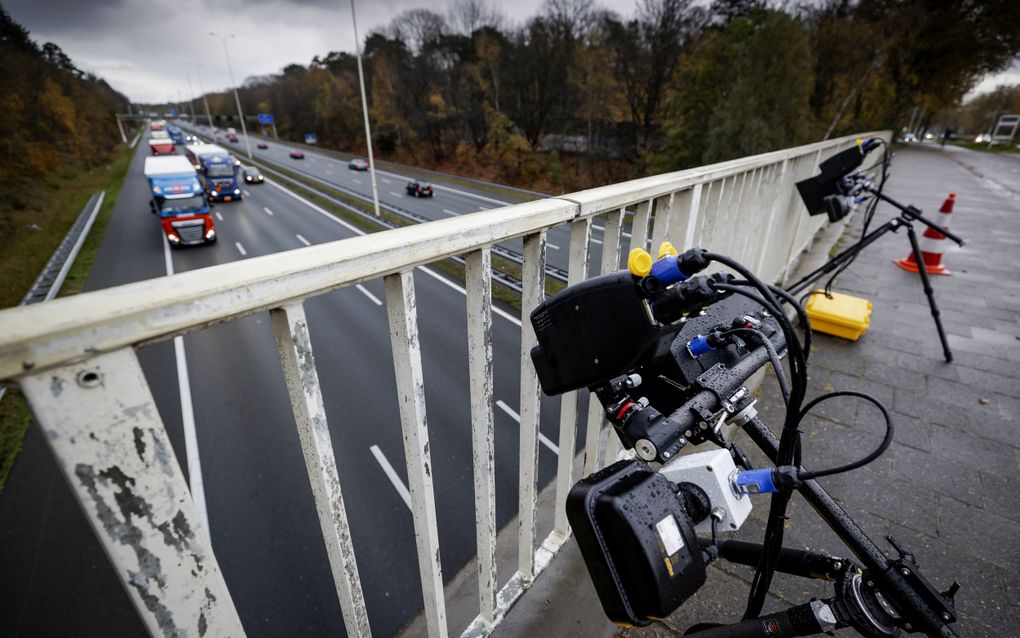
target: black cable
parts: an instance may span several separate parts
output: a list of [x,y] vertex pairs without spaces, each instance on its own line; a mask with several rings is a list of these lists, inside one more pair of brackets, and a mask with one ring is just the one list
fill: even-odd
[[803,419],[813,407],[827,400],[842,396],[857,397],[868,401],[877,407],[881,412],[886,424],[886,431],[882,441],[877,448],[860,460],[840,466],[822,470],[808,471],[802,471],[797,475],[802,481],[852,471],[870,463],[876,459],[887,450],[893,439],[894,429],[893,418],[888,408],[877,398],[869,394],[856,391],[849,390],[847,391],[837,391],[824,394],[810,401],[801,411],[800,418]]
[[752,328],[736,328],[730,330],[724,331],[722,335],[742,333],[749,333],[754,335],[759,338],[762,344],[766,349],[782,395],[784,400],[784,404],[788,405],[789,401],[790,391],[783,367],[779,356],[774,345],[768,337],[759,330]]
[[[799,439],[797,432],[801,407],[806,391],[807,378],[806,367],[801,344],[789,320],[783,312],[778,312],[775,317],[782,329],[787,342],[788,360],[790,364],[792,386],[777,456],[777,465],[792,465],[798,456]],[[782,545],[787,510],[791,495],[783,492],[776,492],[771,495],[769,517],[763,541],[763,551],[752,582],[744,618],[756,618],[761,612],[775,571]],[[705,257],[730,268],[741,275],[775,308],[780,308],[769,287],[743,265],[728,257],[713,253],[706,253]]]
[[[796,313],[804,331],[804,337],[803,348],[805,360],[809,358],[813,334],[810,325],[809,317],[803,307],[804,299],[814,293],[809,293],[799,300],[783,288],[769,284],[768,286],[772,293],[778,296],[792,307]],[[749,286],[751,282],[740,280],[732,280],[729,284],[739,286]]]

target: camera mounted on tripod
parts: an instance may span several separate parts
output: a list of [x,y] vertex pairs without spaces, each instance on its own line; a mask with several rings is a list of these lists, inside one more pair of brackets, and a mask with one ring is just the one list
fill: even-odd
[[862,176],[854,173],[861,165],[868,154],[882,144],[883,140],[873,138],[866,140],[858,140],[854,146],[832,156],[819,164],[820,174],[816,176],[797,182],[796,186],[810,215],[826,214],[831,222],[836,222],[847,216],[856,206],[858,197],[862,190]]
[[[567,496],[566,513],[604,610],[611,620],[621,625],[644,625],[669,615],[705,583],[707,565],[718,558],[754,566],[766,575],[766,591],[773,571],[836,581],[834,597],[759,616],[749,598],[746,620],[723,627],[699,627],[694,634],[705,638],[752,635],[787,636],[810,635],[852,625],[867,637],[896,636],[902,629],[952,637],[948,624],[956,620],[952,589],[941,594],[921,575],[909,554],[890,561],[816,482],[814,477],[850,470],[850,466],[812,472],[783,459],[796,457],[796,427],[801,415],[789,417],[780,441],[757,416],[754,397],[743,384],[768,362],[782,380],[782,359],[796,355],[790,365],[796,382],[806,384],[803,350],[773,291],[737,262],[698,248],[680,253],[664,242],[657,260],[640,248],[630,251],[627,270],[582,281],[547,299],[530,314],[537,341],[530,354],[545,394],[557,395],[586,388],[597,396],[618,439],[636,458],[620,460],[576,483]],[[719,533],[737,531],[750,513],[754,493],[788,494],[796,488],[859,557],[860,565],[848,559],[781,547],[782,538],[758,544],[719,540]],[[777,465],[757,469],[730,439],[735,428],[742,428]],[[744,276],[742,281],[727,273],[699,274],[715,261]],[[712,442],[720,449],[681,455],[684,447]],[[883,445],[853,468],[875,459],[891,440],[891,419]]]

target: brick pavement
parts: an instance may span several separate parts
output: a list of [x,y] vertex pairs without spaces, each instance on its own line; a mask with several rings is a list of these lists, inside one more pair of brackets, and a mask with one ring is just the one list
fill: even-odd
[[[906,255],[910,247],[904,232],[886,237],[868,249],[838,283],[835,289],[869,298],[875,305],[869,332],[856,344],[818,334],[810,359],[811,396],[834,389],[858,389],[879,396],[894,412],[897,428],[891,449],[872,465],[852,473],[823,479],[823,483],[880,546],[886,547],[883,537],[889,533],[914,552],[925,574],[942,589],[956,577],[963,586],[957,597],[960,636],[1008,637],[1020,634],[1020,368],[1020,194],[990,182],[955,160],[950,151],[920,148],[898,151],[887,193],[933,214],[950,190],[958,193],[951,228],[969,240],[963,248],[947,248],[944,260],[954,274],[933,281],[956,362],[945,364],[919,280],[890,262]],[[630,636],[669,635],[664,629],[620,630],[605,621],[574,544],[570,541],[550,569],[506,619],[495,635]],[[841,399],[822,406],[804,425],[804,464],[821,468],[859,457],[879,442],[883,429],[876,409]],[[709,583],[668,621],[682,629],[697,621],[735,621],[744,607],[751,570],[723,564],[710,570]],[[845,555],[847,550],[798,495],[794,498],[785,543]],[[825,584],[777,575],[769,605],[777,607],[828,594]],[[782,414],[774,381],[762,386],[761,414],[776,427]],[[737,538],[760,541],[768,505],[762,500]],[[856,236],[859,218],[843,238],[844,246]],[[883,205],[875,218],[881,223],[893,213]]]

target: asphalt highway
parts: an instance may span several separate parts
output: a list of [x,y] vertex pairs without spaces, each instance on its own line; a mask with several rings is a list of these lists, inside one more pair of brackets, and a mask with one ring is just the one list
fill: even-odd
[[[380,203],[396,207],[434,220],[496,208],[521,201],[495,192],[472,188],[459,183],[455,185],[434,181],[434,196],[430,198],[417,197],[406,194],[405,187],[412,177],[389,171],[377,170],[377,191]],[[290,154],[294,147],[256,136],[250,135],[250,147],[254,159],[268,160],[284,167],[325,181],[357,194],[372,202],[371,180],[367,171],[349,170],[347,161],[303,147],[305,159],[292,159]],[[565,226],[552,229],[548,232],[547,264],[566,271],[568,265],[569,245],[569,230]],[[237,133],[238,143],[228,142],[221,129],[214,139],[216,144],[231,150],[244,162],[247,157],[244,135]],[[591,268],[597,269],[601,259],[601,247],[604,237],[602,224],[594,224],[591,245]],[[523,247],[520,239],[508,241],[503,245],[519,254]],[[210,127],[189,126],[209,139],[214,137]],[[267,149],[258,149],[259,142],[267,145]]]
[[[265,312],[183,337],[190,402],[184,400],[172,341],[141,349],[140,359],[183,469],[190,470],[182,414],[192,409],[212,544],[249,636],[343,635],[344,629],[268,317]],[[325,403],[374,635],[391,636],[422,607],[411,513],[401,493],[406,477],[382,281],[372,281],[310,300],[306,306]],[[142,634],[141,625],[36,430],[32,429],[0,501],[0,596],[9,612],[0,615],[0,636],[101,636]],[[148,149],[139,144],[86,288],[92,290],[318,244],[353,236],[356,231],[276,184],[246,185],[244,200],[215,206],[219,242],[214,245],[169,250],[147,205],[148,188],[141,169]],[[450,579],[475,553],[467,360],[465,297],[459,283],[420,268],[415,277],[444,578]],[[498,525],[507,523],[517,511],[518,424],[506,411],[496,408],[496,488]],[[518,410],[520,327],[503,313],[493,317],[494,396],[513,411]],[[435,200],[414,201],[418,212],[449,207],[477,210],[484,205],[477,197],[439,191]],[[553,442],[557,439],[558,400],[543,399],[542,434]],[[542,444],[540,454],[540,482],[547,483],[555,474],[555,451]],[[340,166],[337,179],[368,179]],[[319,170],[335,172],[324,159]],[[318,158],[309,157],[307,166],[319,165]]]

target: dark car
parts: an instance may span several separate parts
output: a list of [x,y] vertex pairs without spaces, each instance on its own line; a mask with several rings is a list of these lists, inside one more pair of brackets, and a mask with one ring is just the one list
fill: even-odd
[[258,143],[257,144],[257,148],[260,149],[268,149],[268,144],[264,142],[260,142]]
[[241,172],[245,182],[251,184],[261,184],[264,180],[263,176],[258,169],[251,166],[241,166]]
[[239,141],[237,135],[233,133],[227,133],[226,137],[229,142],[236,143]]
[[348,165],[349,170],[362,171],[367,171],[369,167],[368,162],[363,159],[352,159]]
[[416,197],[433,197],[433,188],[431,184],[420,180],[413,180],[407,183],[406,189],[407,193]]
[[305,157],[304,153],[302,151],[298,150],[293,150],[289,153],[290,158],[297,159],[304,159]]

